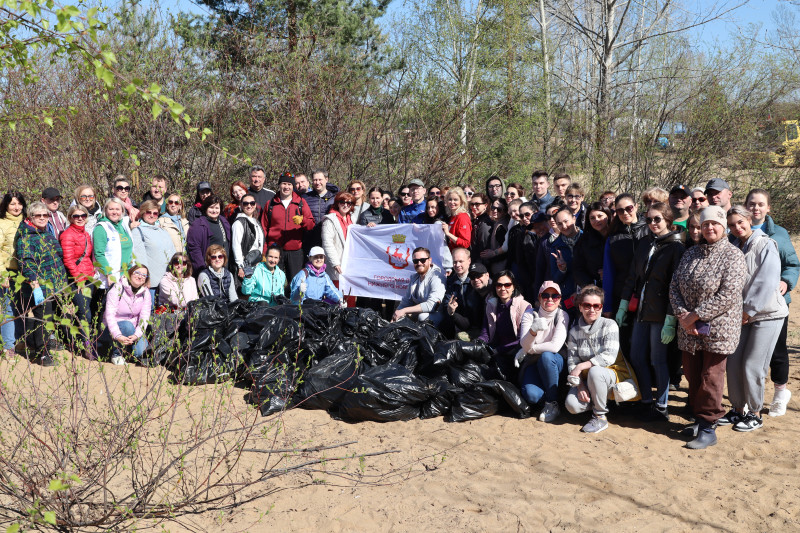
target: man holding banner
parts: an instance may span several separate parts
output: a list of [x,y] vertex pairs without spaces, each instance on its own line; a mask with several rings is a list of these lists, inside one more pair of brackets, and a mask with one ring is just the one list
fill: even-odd
[[425,321],[431,313],[434,312],[444,297],[445,288],[441,278],[441,269],[437,266],[432,264],[430,251],[423,247],[418,247],[413,251],[412,261],[416,272],[410,279],[408,289],[393,316],[393,321],[399,320],[405,316],[418,321]]

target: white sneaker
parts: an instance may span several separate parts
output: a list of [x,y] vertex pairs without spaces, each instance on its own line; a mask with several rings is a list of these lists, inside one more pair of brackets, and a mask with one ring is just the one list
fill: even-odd
[[771,404],[769,410],[769,415],[772,417],[785,416],[787,405],[792,395],[790,389],[783,389],[781,390],[776,390]]
[[554,421],[560,414],[560,410],[557,402],[546,402],[544,407],[538,417],[539,421],[549,423]]
[[114,356],[111,358],[111,362],[115,365],[122,366],[126,365],[126,363],[125,359],[121,356]]

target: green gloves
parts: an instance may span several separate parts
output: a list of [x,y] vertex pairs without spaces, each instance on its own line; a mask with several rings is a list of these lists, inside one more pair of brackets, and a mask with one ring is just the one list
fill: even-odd
[[615,320],[618,326],[621,327],[625,321],[627,315],[629,304],[629,300],[621,300],[619,307],[616,314]]
[[661,331],[661,340],[662,344],[669,344],[675,338],[677,321],[676,317],[670,315],[665,316],[665,321]]

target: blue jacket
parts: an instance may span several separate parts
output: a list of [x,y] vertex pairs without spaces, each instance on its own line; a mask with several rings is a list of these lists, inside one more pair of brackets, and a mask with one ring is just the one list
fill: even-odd
[[158,287],[169,265],[170,260],[176,252],[174,244],[169,233],[157,224],[151,225],[141,221],[139,226],[131,231],[133,243],[133,253],[135,261],[148,267],[150,278],[150,288]]
[[321,196],[312,191],[302,194],[301,196],[308,205],[316,224],[318,225],[322,222],[323,218],[328,212],[333,203],[335,195],[339,192],[339,188],[335,185],[329,183],[326,185],[327,191]]
[[791,298],[790,293],[797,283],[800,272],[800,261],[792,244],[788,232],[782,227],[774,223],[773,219],[768,214],[761,228],[761,230],[777,243],[781,264],[781,280],[787,283],[788,289],[784,296],[787,304],[791,302]]
[[[576,285],[573,273],[573,249],[569,247],[563,238],[559,235],[550,246],[549,265],[549,272],[551,280],[559,285],[563,296],[562,301],[573,295],[576,291]],[[556,254],[560,251],[563,258],[567,265],[566,271],[562,272],[558,269],[557,260],[552,254]],[[582,238],[582,233],[579,229],[579,235],[578,239]]]
[[242,293],[249,296],[249,301],[263,301],[271,305],[275,305],[275,297],[279,295],[284,295],[284,290],[286,283],[286,277],[284,272],[280,268],[276,266],[273,272],[270,272],[266,264],[262,262],[257,265],[252,276],[244,279],[242,283]]
[[541,199],[536,197],[536,196],[532,194],[531,201],[536,202],[539,207],[539,212],[544,213],[547,209],[553,202],[555,199],[548,191]]
[[[291,283],[291,299],[293,303],[299,303],[307,298],[315,300],[324,300],[335,303],[341,302],[343,296],[340,290],[335,287],[331,279],[325,271],[319,276],[306,266],[301,271],[296,274]],[[301,301],[300,284],[305,282],[307,286],[306,291]]]
[[426,201],[424,200],[417,204],[413,203],[410,205],[403,207],[399,215],[398,223],[412,223],[415,218],[422,213],[424,213],[426,206]]

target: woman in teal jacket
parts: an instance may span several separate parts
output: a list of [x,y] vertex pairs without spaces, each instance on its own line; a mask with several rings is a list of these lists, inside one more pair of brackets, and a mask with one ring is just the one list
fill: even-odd
[[[777,243],[781,263],[780,284],[780,289],[787,304],[791,302],[790,293],[797,283],[800,272],[800,261],[792,244],[788,232],[782,227],[776,224],[768,214],[770,210],[770,195],[767,190],[758,188],[750,191],[746,197],[745,206],[753,215],[751,225],[753,229],[760,229]],[[785,414],[787,405],[792,393],[786,387],[789,375],[789,361],[787,344],[788,326],[788,315],[784,320],[783,326],[770,360],[771,378],[775,388],[773,401],[769,409],[770,416],[781,416]]]
[[270,305],[274,305],[276,296],[283,296],[287,280],[284,272],[277,266],[280,260],[280,249],[276,246],[271,246],[267,252],[266,263],[262,262],[257,265],[252,275],[245,277],[242,283],[242,293],[249,296],[249,301],[262,301],[266,302]]

